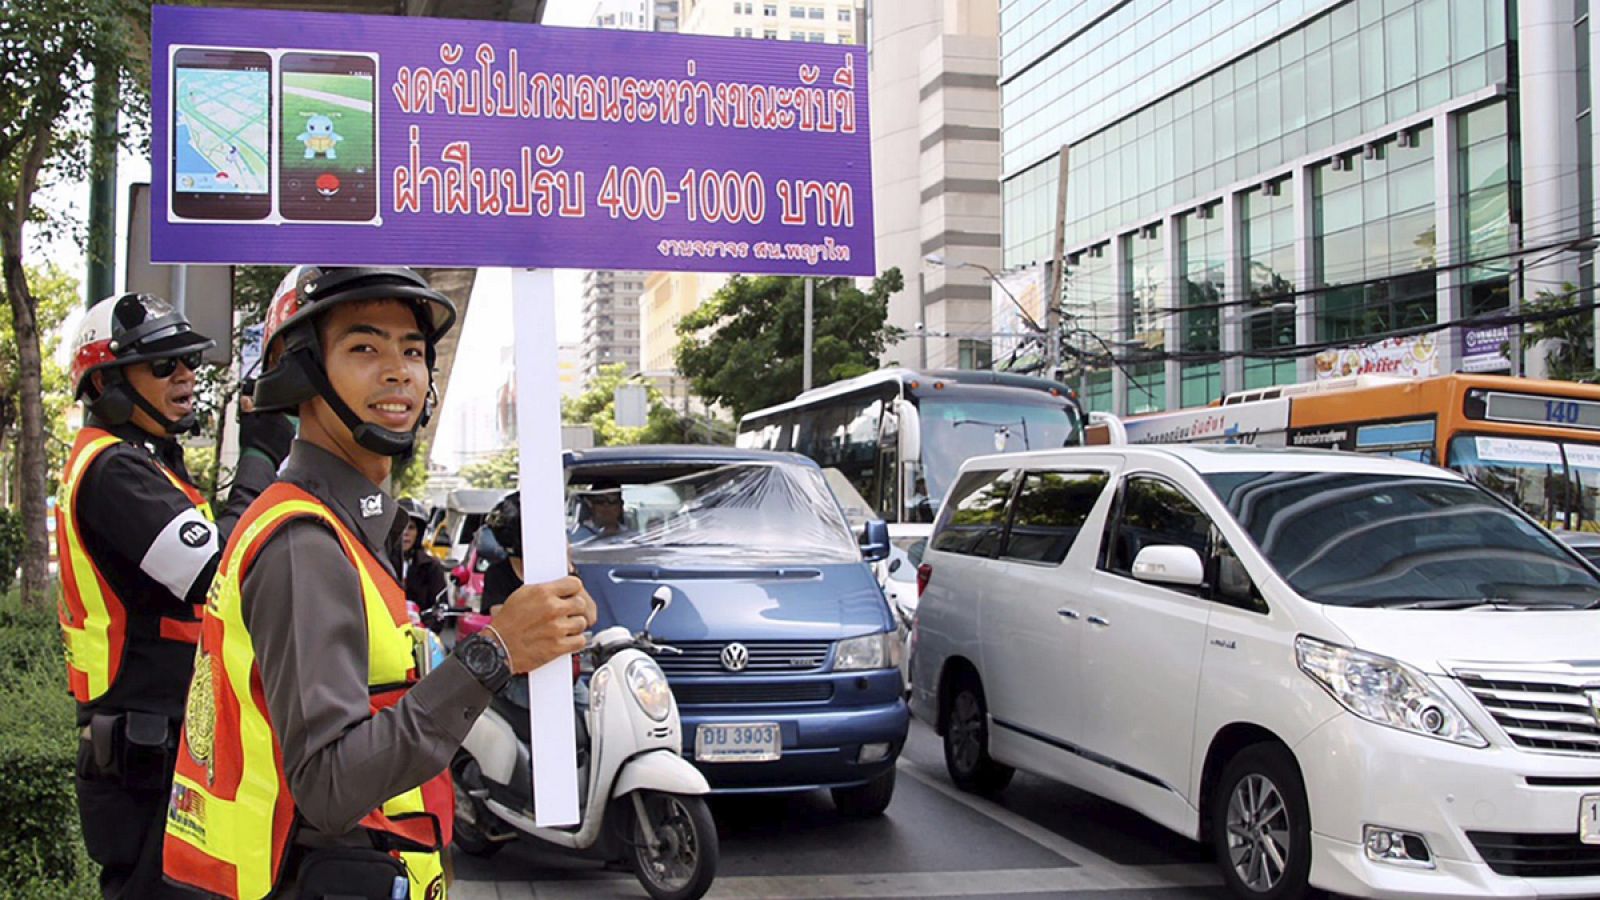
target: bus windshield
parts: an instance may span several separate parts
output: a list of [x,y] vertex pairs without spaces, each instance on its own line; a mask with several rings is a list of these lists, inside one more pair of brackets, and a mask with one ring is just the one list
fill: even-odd
[[1014,399],[966,398],[953,393],[949,396],[919,397],[923,484],[915,485],[916,491],[927,496],[930,509],[936,510],[953,482],[962,463],[975,456],[997,453],[1059,448],[1080,443],[1077,416],[1064,400],[1053,403]]
[[1600,446],[1538,438],[1465,435],[1453,437],[1448,447],[1448,465],[1552,528],[1591,531],[1600,529]]

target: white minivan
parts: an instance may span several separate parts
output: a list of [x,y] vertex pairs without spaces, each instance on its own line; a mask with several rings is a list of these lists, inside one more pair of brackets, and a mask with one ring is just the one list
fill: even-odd
[[1371,897],[1596,897],[1600,887],[1600,573],[1524,514],[1447,470],[1390,459],[1325,452],[1214,446],[1117,446],[992,456],[969,460],[944,505],[921,565],[912,662],[912,711],[942,734],[948,773],[965,790],[1000,791],[1018,768],[1071,783],[1137,810],[1178,833],[1213,844],[1224,879],[1238,896],[1266,900],[1300,897],[1309,887]]

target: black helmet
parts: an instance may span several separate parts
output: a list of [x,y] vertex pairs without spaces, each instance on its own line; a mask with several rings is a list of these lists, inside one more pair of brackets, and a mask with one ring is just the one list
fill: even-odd
[[491,533],[496,542],[508,556],[522,557],[521,543],[522,533],[520,518],[520,491],[513,491],[501,499],[488,514],[485,520],[485,525]]
[[429,511],[418,501],[411,498],[403,498],[398,501],[398,505],[408,518],[416,523],[419,531],[425,528],[430,518]]
[[[113,425],[125,424],[138,406],[172,435],[191,430],[197,421],[192,411],[176,421],[168,419],[126,382],[121,369],[132,362],[151,361],[197,353],[215,346],[215,342],[194,332],[185,316],[160,297],[141,293],[126,293],[97,302],[85,315],[76,334],[70,374],[75,397],[85,399],[88,410],[101,420]],[[103,389],[96,391],[91,374],[102,370]]]
[[[417,432],[431,418],[434,395],[432,376],[437,343],[455,323],[457,313],[453,303],[412,269],[401,267],[334,267],[300,266],[291,270],[278,286],[267,315],[262,338],[264,357],[271,360],[256,381],[253,395],[256,411],[295,411],[301,403],[320,395],[348,428],[359,445],[375,453],[396,457],[413,449]],[[422,416],[411,432],[395,432],[361,420],[337,394],[329,382],[315,325],[316,318],[340,303],[392,299],[412,302],[426,339],[430,382]]]

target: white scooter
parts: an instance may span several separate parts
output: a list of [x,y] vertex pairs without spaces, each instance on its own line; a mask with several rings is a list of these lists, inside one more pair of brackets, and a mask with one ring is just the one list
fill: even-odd
[[452,765],[456,794],[455,846],[469,854],[488,857],[519,834],[596,859],[627,862],[651,897],[657,900],[696,900],[709,889],[718,867],[719,847],[715,825],[704,798],[711,790],[704,776],[681,756],[681,728],[676,703],[661,669],[649,654],[682,652],[653,642],[648,632],[654,617],[671,604],[671,589],[663,586],[652,596],[652,611],[637,636],[618,625],[595,633],[583,653],[593,663],[585,715],[579,702],[578,735],[580,821],[575,829],[540,827],[533,822],[526,682],[519,678],[501,692],[473,727]]

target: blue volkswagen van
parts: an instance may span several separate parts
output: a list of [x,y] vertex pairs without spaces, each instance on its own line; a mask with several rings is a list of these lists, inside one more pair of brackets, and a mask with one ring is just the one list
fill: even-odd
[[907,735],[908,715],[897,670],[902,650],[894,619],[867,563],[888,555],[887,527],[871,522],[859,538],[853,534],[815,462],[795,454],[694,446],[604,448],[567,453],[568,511],[574,560],[599,609],[598,628],[618,624],[637,629],[649,613],[651,595],[662,585],[673,590],[673,602],[651,627],[656,639],[683,651],[658,657],[681,709],[685,756],[701,769],[716,792],[772,792],[829,788],[841,813],[876,816],[889,804],[895,784],[895,763]]

